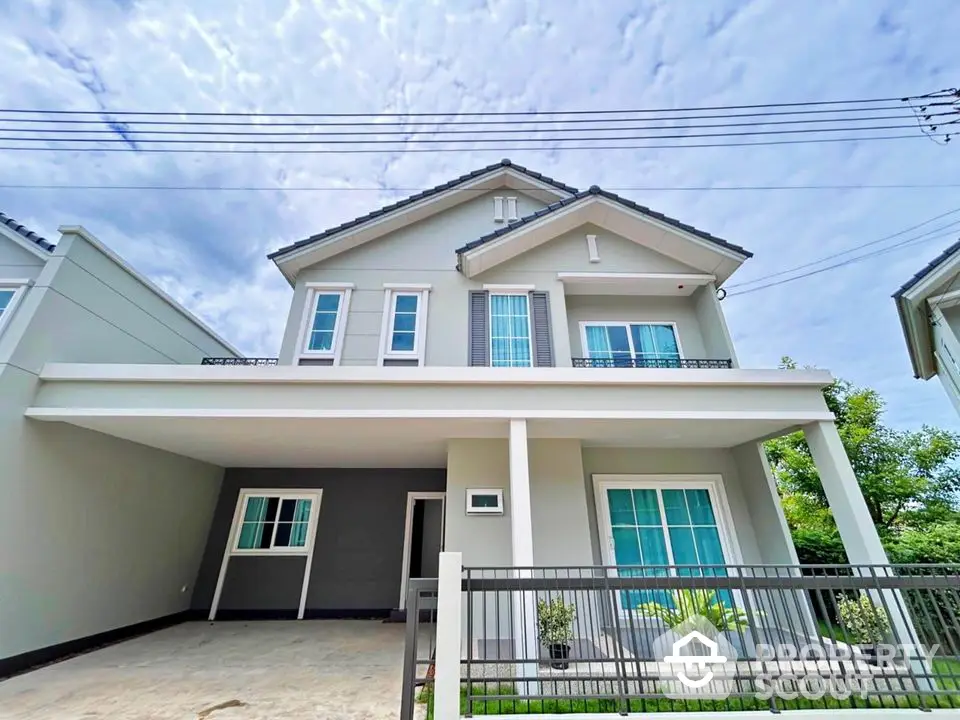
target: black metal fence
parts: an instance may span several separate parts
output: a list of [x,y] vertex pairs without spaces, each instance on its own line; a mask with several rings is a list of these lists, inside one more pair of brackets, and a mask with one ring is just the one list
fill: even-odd
[[236,366],[275,366],[279,363],[277,358],[256,357],[252,358],[222,357],[204,357],[201,361],[201,365]]
[[756,710],[866,708],[960,708],[960,565],[866,566],[832,565],[808,566],[711,566],[540,568],[464,568],[462,587],[466,630],[461,667],[461,705],[465,716],[486,714]]
[[661,369],[677,368],[688,369],[729,369],[733,367],[731,359],[648,358],[617,357],[613,358],[572,358],[573,367],[604,368],[628,368]]
[[405,650],[403,669],[400,720],[413,720],[416,703],[427,704],[432,703],[434,675],[436,613],[437,611],[438,579],[409,579],[406,601]]

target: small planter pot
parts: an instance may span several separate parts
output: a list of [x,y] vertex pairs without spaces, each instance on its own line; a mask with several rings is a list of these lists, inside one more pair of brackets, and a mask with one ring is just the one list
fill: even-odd
[[548,646],[549,656],[551,660],[551,668],[562,670],[569,668],[570,646],[566,644],[552,644]]

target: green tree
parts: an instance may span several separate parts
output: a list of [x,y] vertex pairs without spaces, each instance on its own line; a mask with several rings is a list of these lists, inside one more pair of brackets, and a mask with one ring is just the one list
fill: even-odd
[[[922,528],[931,524],[957,519],[957,501],[960,488],[960,472],[955,464],[960,455],[960,435],[924,425],[919,431],[894,430],[883,424],[884,403],[875,390],[855,386],[843,380],[838,380],[823,390],[826,404],[835,415],[838,431],[863,494],[872,519],[883,537],[905,528]],[[795,534],[800,529],[808,533],[816,529],[825,539],[833,528],[831,519],[825,512],[828,506],[819,477],[802,432],[798,432],[766,442],[766,451],[781,491],[785,498],[789,523]],[[798,366],[789,358],[783,358],[781,368],[794,369]]]

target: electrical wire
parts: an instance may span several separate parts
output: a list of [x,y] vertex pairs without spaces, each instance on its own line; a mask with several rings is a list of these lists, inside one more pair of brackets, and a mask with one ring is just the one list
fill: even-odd
[[[382,121],[320,122],[271,122],[263,124],[247,121],[153,120],[122,120],[123,125],[178,126],[230,126],[253,127],[405,127],[412,124],[439,126],[461,126],[565,124],[643,122],[717,119],[824,114],[867,113],[902,109],[908,117],[915,118],[913,111],[905,105],[888,105],[868,108],[838,108],[690,115],[647,118],[628,117],[624,118],[559,118],[487,120],[445,120],[401,121],[386,122]],[[110,113],[104,110],[100,119],[93,120],[77,119],[67,119],[60,117],[26,118],[16,117],[0,118],[1,122],[14,122],[24,124],[38,124],[101,125],[109,121]],[[955,103],[932,103],[931,106],[951,107]]]
[[[515,146],[507,148],[476,147],[384,148],[352,148],[298,149],[186,148],[139,148],[129,145],[125,147],[90,147],[0,146],[0,151],[51,152],[88,152],[97,153],[120,152],[164,154],[168,153],[191,154],[272,154],[276,155],[371,154],[392,153],[396,154],[494,152],[554,151],[651,150],[697,148],[719,148],[772,146],[908,139],[927,139],[929,134],[909,134],[832,138],[820,138],[789,140],[770,140],[754,142],[666,144],[652,145],[623,145],[543,146]],[[947,137],[945,133],[936,136]],[[523,142],[518,139],[509,142]]]
[[[938,215],[922,222],[889,235],[857,245],[842,251],[796,266],[752,280],[724,286],[729,290],[766,281],[772,278],[792,273],[850,253],[901,236],[945,217],[960,213],[960,207]],[[954,226],[960,225],[960,219],[927,232],[928,234],[948,229]]]
[[[217,191],[350,192],[417,193],[435,189],[422,187],[346,187],[324,186],[235,186],[99,185],[26,184],[0,183],[0,189],[33,190],[80,190],[141,191]],[[960,183],[936,183],[932,184],[892,184],[808,185],[756,186],[636,186],[626,187],[610,186],[603,189],[616,192],[708,191],[774,191],[815,190],[938,189],[960,188]],[[460,188],[457,192],[482,194],[490,192],[485,188]]]
[[[195,136],[280,137],[328,137],[375,136],[456,135],[505,134],[533,134],[547,131],[538,129],[514,128],[463,130],[434,130],[340,131],[331,132],[297,131],[266,132],[246,130],[232,131],[210,130],[206,131],[190,130],[150,130],[142,131],[124,127],[124,132],[133,135],[158,136],[162,135]],[[855,131],[875,129],[856,127],[853,123],[880,120],[899,120],[908,118],[900,114],[867,118],[819,119],[700,124],[685,126],[654,126],[553,128],[548,131],[552,133],[587,132],[616,132],[731,128],[782,125],[810,124],[830,122],[845,122],[851,124],[835,130],[848,129]],[[76,129],[18,128],[0,127],[0,132],[51,132],[58,136],[79,134],[118,135],[118,129]],[[811,128],[805,132],[825,132],[834,130],[827,128]],[[897,127],[913,127],[915,123],[911,122],[907,125]],[[274,126],[266,125],[261,127],[269,130]],[[936,115],[952,116],[953,112]],[[959,119],[943,125],[960,122]],[[18,139],[36,139],[27,137]]]
[[731,110],[848,105],[864,105],[880,103],[901,102],[931,98],[935,99],[951,97],[956,94],[955,88],[921,95],[845,100],[814,101],[690,107],[678,108],[599,110],[567,110],[487,111],[446,113],[440,112],[366,113],[299,113],[225,112],[145,111],[123,110],[114,111],[96,110],[76,110],[25,108],[0,108],[0,113],[59,115],[101,115],[107,113],[114,116],[137,116],[242,117],[427,117],[446,116],[469,117],[518,117],[538,115],[583,115],[642,114],[670,112],[688,112],[722,110]]
[[737,297],[810,277],[825,272],[856,263],[891,252],[945,237],[953,237],[958,231],[954,230],[927,237],[922,236],[909,239],[890,247],[872,251],[843,261],[838,263],[780,280],[739,291],[728,293],[725,297]]

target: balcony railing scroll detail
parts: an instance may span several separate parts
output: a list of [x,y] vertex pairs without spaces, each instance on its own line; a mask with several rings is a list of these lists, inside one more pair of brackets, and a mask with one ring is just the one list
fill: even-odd
[[226,357],[204,357],[201,361],[201,365],[231,366],[254,366],[258,367],[269,366],[275,366],[279,363],[277,358],[258,357],[248,358]]
[[572,358],[573,367],[604,368],[631,368],[654,369],[678,368],[685,369],[729,369],[733,367],[731,359],[654,358]]

